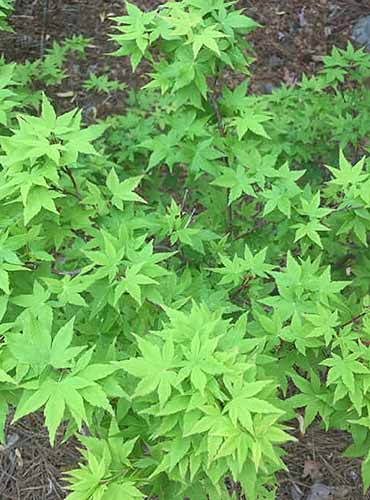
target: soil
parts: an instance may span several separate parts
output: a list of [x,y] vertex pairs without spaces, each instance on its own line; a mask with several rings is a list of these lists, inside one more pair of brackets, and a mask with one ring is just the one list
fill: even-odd
[[[308,430],[305,436],[300,436],[298,431],[292,433],[298,440],[285,446],[287,454],[284,460],[287,466],[287,472],[279,474],[279,492],[276,500],[338,500],[342,498],[348,500],[370,500],[370,493],[364,496],[362,492],[361,473],[361,460],[343,457],[343,453],[351,443],[351,436],[345,432],[333,430],[325,433],[316,422]],[[330,488],[328,496],[324,494],[326,488]],[[315,490],[322,493],[315,496]]]
[[[22,61],[39,57],[54,40],[60,41],[74,34],[82,34],[92,39],[85,60],[68,60],[66,69],[70,77],[59,87],[49,88],[48,92],[62,111],[78,106],[84,109],[86,117],[103,117],[111,113],[123,112],[125,107],[125,92],[117,92],[108,96],[86,91],[80,86],[92,71],[98,74],[109,73],[110,77],[126,83],[130,87],[139,87],[145,79],[145,67],[141,67],[136,76],[132,76],[128,62],[108,55],[115,48],[106,35],[113,32],[111,16],[122,14],[122,0],[16,0],[16,9],[12,19],[15,34],[1,34],[0,50],[8,60]],[[257,55],[252,68],[250,91],[259,93],[268,92],[283,82],[293,86],[303,72],[310,75],[319,70],[321,56],[329,52],[333,46],[344,48],[351,39],[352,27],[359,18],[370,14],[370,0],[240,0],[238,6],[246,9],[246,13],[265,27],[248,37]],[[279,475],[280,487],[277,499],[282,500],[324,499],[345,498],[355,500],[370,499],[370,495],[364,497],[361,491],[360,460],[344,458],[341,454],[351,441],[349,435],[336,431],[325,432],[315,425],[300,440],[287,446],[285,459],[288,471]],[[16,440],[10,447],[0,448],[0,498],[16,500],[47,499],[53,500],[65,498],[66,492],[61,473],[77,463],[79,456],[75,441],[71,440],[66,444],[57,443],[51,450],[40,415],[25,418],[20,424],[6,427],[8,440]],[[158,5],[162,0],[139,0],[135,3],[145,10]]]
[[68,492],[62,473],[75,467],[81,458],[78,449],[78,442],[73,438],[66,443],[62,442],[62,429],[59,430],[54,447],[50,447],[48,435],[43,423],[42,415],[36,414],[25,417],[14,425],[6,425],[6,444],[0,447],[0,500],[60,500],[66,497]]
[[[140,87],[145,78],[145,66],[140,66],[136,75],[132,75],[128,61],[108,56],[115,48],[107,35],[114,32],[111,19],[115,15],[122,15],[124,3],[120,0],[15,0],[16,10],[11,20],[16,33],[0,35],[0,50],[8,60],[22,61],[39,57],[54,40],[60,41],[75,34],[81,34],[91,39],[91,43],[86,52],[88,57],[84,60],[68,59],[66,70],[69,76],[59,87],[47,89],[61,110],[68,110],[76,106],[83,108],[86,116],[100,118],[112,113],[123,112],[125,105],[125,92],[116,92],[108,96],[86,91],[80,86],[90,73],[105,74],[127,84],[129,88]],[[351,37],[352,26],[359,18],[370,14],[370,0],[238,0],[238,6],[263,26],[249,37],[256,54],[256,60],[251,69],[252,73],[250,91],[259,93],[270,92],[272,88],[284,82],[292,86],[303,72],[309,75],[319,70],[321,56],[327,54],[333,45],[344,48]],[[134,3],[146,10],[158,5],[165,0],[139,0]]]

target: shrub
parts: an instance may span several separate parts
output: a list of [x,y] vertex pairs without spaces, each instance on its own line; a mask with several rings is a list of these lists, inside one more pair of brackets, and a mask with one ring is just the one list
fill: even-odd
[[[369,56],[349,45],[346,50],[335,49],[325,58],[322,73],[291,88],[283,87],[267,97],[247,94],[251,49],[243,37],[259,26],[224,0],[186,0],[168,3],[149,13],[127,3],[127,15],[116,18],[117,32],[111,36],[119,46],[114,56],[128,56],[135,71],[143,58],[151,66],[145,90],[130,93],[127,113],[84,129],[80,112],[76,110],[58,116],[44,93],[39,114],[31,114],[12,79],[16,66],[2,63],[1,214],[0,308],[2,343],[0,352],[1,416],[4,424],[10,405],[15,407],[14,420],[42,408],[52,445],[61,424],[66,438],[78,432],[83,448],[81,466],[68,474],[72,500],[152,497],[182,499],[230,498],[227,484],[240,483],[248,499],[275,498],[275,473],[284,468],[282,445],[293,439],[291,431],[296,416],[303,415],[305,429],[316,419],[328,428],[345,429],[353,434],[353,445],[347,453],[363,457],[364,488],[369,488],[369,366],[370,352],[368,231],[370,226],[370,162],[368,158]],[[230,88],[226,75],[231,71],[243,75],[243,83]]]

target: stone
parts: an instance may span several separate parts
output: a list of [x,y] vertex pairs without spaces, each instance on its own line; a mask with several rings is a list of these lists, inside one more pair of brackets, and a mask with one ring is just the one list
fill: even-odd
[[355,24],[352,31],[352,38],[358,45],[363,46],[370,51],[370,15],[363,17],[359,18]]

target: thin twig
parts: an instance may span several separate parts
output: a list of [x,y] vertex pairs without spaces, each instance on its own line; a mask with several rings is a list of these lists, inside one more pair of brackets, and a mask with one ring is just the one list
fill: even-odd
[[[233,233],[233,215],[232,208],[231,204],[228,204],[227,210],[228,218],[228,232],[231,236]],[[230,189],[228,189],[227,192],[227,203],[229,198],[230,193]]]
[[63,168],[62,166],[62,171],[66,173],[70,179],[73,185],[76,195],[76,196],[80,201],[81,199],[81,195],[78,188],[76,181],[71,170],[68,166],[64,166]]
[[[211,105],[215,112],[218,127],[219,131],[221,137],[225,137],[225,130],[222,115],[218,103],[217,98],[215,95],[215,90],[217,86],[217,76],[214,82],[214,87],[210,93],[209,91],[209,100]],[[228,228],[227,231],[231,236],[233,233],[233,217],[232,206],[228,202],[230,194],[230,189],[227,189],[226,195],[227,195],[227,224]],[[228,164],[226,157],[225,162]]]
[[243,238],[248,235],[260,229],[269,222],[263,219],[259,219],[253,227],[243,232],[234,238],[235,242],[236,241]]
[[56,191],[64,195],[69,196],[67,195],[72,196],[79,200],[80,202],[80,199],[75,192],[70,191],[59,187],[55,185],[51,185],[50,188],[51,190]]
[[180,214],[182,214],[184,210],[186,200],[188,193],[188,189],[186,188],[184,192],[184,194],[180,208]]
[[[364,311],[364,312],[354,316],[350,319],[338,326],[341,329],[351,324],[356,322],[363,317],[368,313],[368,311]],[[365,309],[369,309],[370,308],[370,304],[369,306],[365,306]]]
[[192,220],[196,210],[197,209],[193,208],[188,220],[185,225],[184,228],[185,229],[189,226]]
[[367,207],[361,206],[352,206],[348,205],[350,206],[346,206],[339,208],[334,209],[333,212],[329,213],[328,216],[332,215],[331,214],[331,213],[335,213],[343,211],[354,210],[358,210]]
[[215,112],[218,126],[220,134],[223,138],[225,135],[225,131],[224,127],[221,113],[220,109],[218,105],[217,99],[212,91],[209,94],[209,99],[212,106]]
[[249,283],[253,278],[253,276],[249,275],[248,275],[244,277],[242,283],[234,292],[230,297],[231,302],[232,301],[235,300],[239,293],[248,288],[249,284]]
[[40,57],[43,58],[44,54],[44,49],[46,33],[49,5],[49,0],[44,0],[43,7],[43,8],[42,29],[40,43]]
[[70,271],[61,271],[54,268],[50,270],[52,273],[61,276],[67,276],[74,277],[81,273],[82,269],[78,269]]

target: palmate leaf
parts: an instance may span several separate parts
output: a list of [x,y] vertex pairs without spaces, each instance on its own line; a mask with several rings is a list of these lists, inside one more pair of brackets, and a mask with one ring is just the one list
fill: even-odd
[[78,276],[73,278],[67,274],[62,279],[44,278],[43,281],[48,285],[49,291],[56,293],[59,301],[61,305],[71,304],[79,306],[86,307],[87,304],[81,293],[87,290],[91,283],[89,278],[87,277]]
[[142,304],[141,291],[141,287],[145,285],[158,285],[158,281],[140,272],[140,271],[143,266],[142,264],[135,264],[126,269],[125,276],[118,284],[115,289],[115,302],[116,304],[124,292],[126,292],[140,305]]
[[129,360],[119,362],[118,366],[137,378],[141,379],[135,390],[134,397],[144,396],[157,390],[159,400],[161,407],[166,403],[172,392],[172,388],[176,386],[177,382],[177,376],[174,370],[174,357],[175,355],[173,342],[169,340],[165,343],[162,350],[156,345],[145,339],[137,338],[138,346],[142,354],[142,357],[133,358]]
[[233,11],[228,14],[224,22],[228,26],[234,29],[239,29],[243,31],[243,33],[247,33],[252,31],[261,26],[253,20],[242,13],[244,11]]
[[196,59],[198,55],[201,48],[206,47],[214,52],[220,57],[220,50],[218,45],[217,40],[226,36],[225,34],[211,27],[208,27],[203,30],[201,34],[194,35],[192,42],[194,57]]
[[254,197],[255,193],[252,185],[255,181],[254,177],[248,176],[247,174],[247,170],[242,167],[243,166],[238,165],[235,171],[229,168],[222,168],[221,170],[222,174],[213,181],[212,182],[213,185],[219,186],[230,189],[229,199],[228,201],[229,205],[234,201],[238,199],[243,193]]
[[315,372],[311,370],[310,381],[302,377],[295,373],[291,373],[291,377],[294,383],[300,392],[289,398],[288,403],[294,408],[304,408],[304,424],[306,430],[319,414],[326,426],[329,418],[334,411],[332,404],[332,394],[328,392],[325,386]]
[[13,335],[9,343],[10,349],[21,362],[30,364],[34,367],[40,366],[44,368],[49,365],[58,370],[61,369],[74,368],[62,377],[56,373],[49,372],[49,377],[37,378],[19,385],[23,392],[14,417],[14,422],[30,413],[37,411],[44,405],[45,423],[48,429],[51,442],[53,445],[57,429],[64,418],[67,409],[79,428],[83,422],[88,423],[85,404],[113,413],[106,394],[98,381],[104,379],[120,368],[111,364],[89,364],[92,354],[91,350],[80,356],[81,352],[85,350],[84,346],[71,346],[73,339],[73,319],[63,326],[52,339],[49,331],[30,314],[26,325],[28,329],[25,334],[31,335],[32,342],[24,342],[23,335]]
[[1,137],[1,142],[6,155],[2,160],[3,164],[9,167],[20,162],[33,162],[46,156],[56,164],[61,165],[74,166],[80,153],[89,154],[96,154],[96,150],[90,143],[102,135],[107,125],[94,125],[84,129],[80,129],[81,113],[74,110],[57,117],[49,100],[43,94],[41,117],[22,115],[18,117],[19,127],[11,137]]
[[356,361],[360,354],[354,353],[343,358],[338,355],[333,353],[331,358],[324,359],[321,364],[330,368],[328,374],[327,383],[329,384],[336,383],[340,378],[350,393],[355,393],[355,374],[364,374],[362,375],[370,374],[370,370],[363,364],[360,361]]
[[29,367],[32,366],[33,370],[39,373],[48,366],[50,359],[50,353],[52,340],[51,335],[51,331],[52,313],[50,307],[46,305],[40,305],[37,316],[27,310],[22,316],[22,333],[10,332],[7,341],[10,352],[16,361],[18,363]]
[[[66,408],[80,430],[83,421],[87,426],[89,422],[86,412],[86,402],[94,407],[102,408],[111,413],[113,411],[105,394],[100,385],[80,375],[69,375],[60,381],[50,378],[47,379],[43,382],[34,381],[23,385],[24,391],[16,410],[13,421],[16,421],[28,414],[36,411],[45,405],[44,411],[45,419],[45,423],[48,429],[51,444],[55,443],[54,442],[57,429],[65,417]],[[117,369],[113,367],[113,372]]]
[[368,179],[369,176],[370,175],[364,172],[364,164],[365,158],[360,159],[353,167],[345,157],[343,152],[341,149],[339,159],[339,168],[336,168],[328,166],[327,167],[333,175],[335,177],[329,183],[335,186],[338,186],[338,190],[347,190],[350,186],[355,184],[359,184],[359,185]]
[[273,270],[273,266],[265,262],[267,252],[267,248],[264,248],[254,255],[252,253],[247,244],[245,245],[244,252],[244,258],[240,258],[235,254],[232,260],[225,256],[220,255],[220,259],[223,267],[212,269],[213,272],[223,275],[220,284],[227,284],[231,283],[235,286],[239,285],[242,281],[250,272],[253,276],[266,277]]
[[28,194],[24,209],[24,222],[26,226],[30,221],[40,212],[42,208],[59,216],[54,200],[63,196],[61,193],[54,192],[48,189],[41,187],[33,187]]
[[254,113],[250,111],[241,116],[235,119],[236,128],[239,140],[242,140],[246,133],[249,131],[257,135],[270,139],[270,137],[262,124],[272,119],[271,115],[267,114],[259,113]]
[[[33,313],[29,312],[24,315],[23,326],[23,333],[13,333],[9,336],[8,343],[10,351],[18,362],[37,367],[41,370],[45,368],[49,365],[57,369],[69,367],[72,361],[85,348],[80,346],[70,347],[73,336],[73,319],[59,330],[53,339],[51,335],[52,316],[50,308],[46,305],[42,308],[40,303],[37,318]],[[33,296],[23,296],[26,298]]]
[[[80,499],[82,494],[86,497],[107,500],[114,498],[124,498],[128,500],[139,498],[143,498],[143,493],[136,488],[135,482],[124,476],[129,471],[130,463],[127,458],[131,453],[137,439],[135,439],[125,442],[120,438],[110,438],[106,440],[89,437],[89,438],[81,436],[80,441],[87,448],[83,453],[86,462],[77,469],[66,472],[66,479],[69,484],[68,488],[71,492],[67,498],[72,499]],[[119,476],[110,474],[109,465],[117,458],[117,464],[122,472]]]
[[254,431],[252,414],[282,414],[281,410],[263,399],[258,398],[258,394],[272,382],[268,381],[258,381],[256,382],[246,383],[237,389],[230,402],[227,403],[223,412],[229,414],[231,420],[236,427],[238,422],[238,421],[252,434]]
[[123,201],[138,201],[144,203],[146,203],[144,199],[134,192],[134,189],[138,186],[142,179],[142,176],[127,179],[120,183],[117,174],[113,168],[107,178],[107,186],[113,196],[112,201],[113,205],[122,210],[123,208]]
[[295,237],[295,241],[299,241],[306,236],[313,242],[321,248],[323,248],[323,245],[320,236],[319,232],[330,231],[330,229],[322,224],[317,220],[312,220],[306,223],[300,223],[293,226],[295,228],[297,228]]

